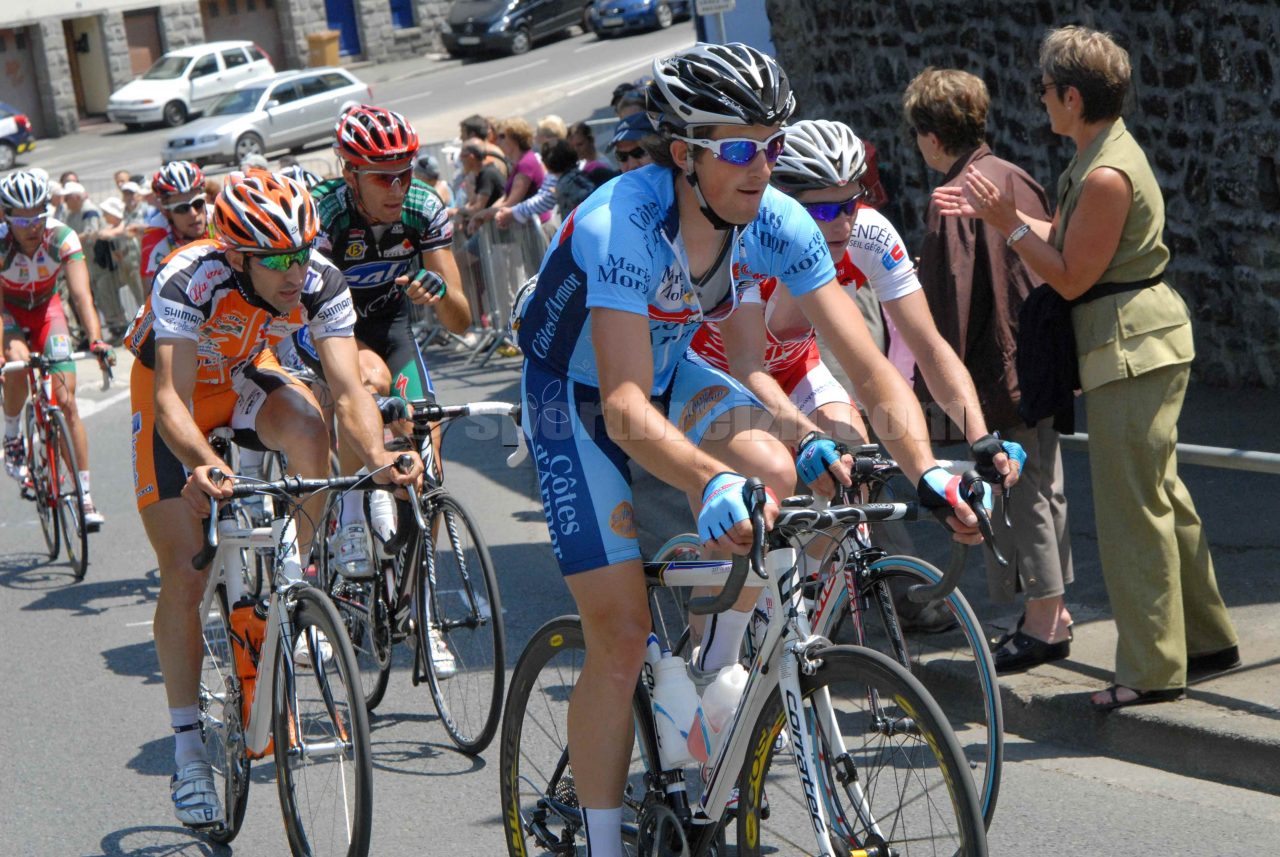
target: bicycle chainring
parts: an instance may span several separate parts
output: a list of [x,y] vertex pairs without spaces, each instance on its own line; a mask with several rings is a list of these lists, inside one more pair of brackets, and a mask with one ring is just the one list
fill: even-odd
[[637,857],[691,857],[690,845],[680,817],[657,796],[651,795],[644,800],[637,822],[637,833],[636,852]]

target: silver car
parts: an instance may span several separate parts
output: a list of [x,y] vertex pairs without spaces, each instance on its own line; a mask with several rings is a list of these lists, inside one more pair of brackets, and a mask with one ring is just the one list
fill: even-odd
[[343,68],[319,68],[298,72],[289,72],[244,84],[218,99],[201,119],[186,126],[168,138],[162,151],[163,162],[180,159],[190,160],[199,164],[222,163],[237,165],[247,156],[282,149],[299,150],[306,144],[332,136],[337,117],[350,106],[373,101],[372,89]]

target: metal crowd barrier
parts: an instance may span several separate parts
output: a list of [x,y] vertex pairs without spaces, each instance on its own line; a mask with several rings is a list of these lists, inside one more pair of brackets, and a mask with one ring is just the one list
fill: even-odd
[[[1280,475],[1280,453],[1245,450],[1179,443],[1175,445],[1179,465],[1186,464]],[[1060,442],[1063,448],[1087,452],[1089,437],[1085,432],[1060,436]]]

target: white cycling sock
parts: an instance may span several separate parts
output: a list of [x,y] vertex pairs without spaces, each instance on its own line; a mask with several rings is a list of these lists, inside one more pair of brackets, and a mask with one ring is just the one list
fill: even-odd
[[18,437],[20,429],[20,420],[21,414],[12,417],[5,415],[4,419],[4,435],[5,439],[10,439]]
[[621,839],[621,828],[622,806],[606,809],[583,808],[583,824],[587,842],[586,857],[625,857]]
[[82,470],[78,472],[80,484],[87,501],[90,492],[90,472],[87,470]]
[[394,498],[390,491],[378,491],[368,492],[369,522],[373,533],[383,546],[393,537],[397,522],[397,516]]
[[171,724],[174,730],[175,746],[175,764],[180,769],[189,762],[206,759],[206,754],[199,726],[199,712],[198,705],[193,705],[169,709]]
[[710,616],[702,636],[699,661],[696,667],[704,671],[717,671],[721,668],[738,662],[742,638],[754,610],[749,609],[745,611],[731,610]]

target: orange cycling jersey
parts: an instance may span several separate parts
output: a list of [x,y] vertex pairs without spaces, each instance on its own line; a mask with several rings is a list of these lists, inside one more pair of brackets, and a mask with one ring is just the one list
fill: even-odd
[[313,339],[352,335],[356,319],[349,290],[340,271],[319,254],[311,254],[299,305],[287,314],[276,313],[242,284],[243,275],[232,269],[219,242],[207,239],[188,244],[171,254],[157,275],[149,298],[126,334],[126,346],[147,369],[154,369],[155,339],[185,339],[197,342],[198,384],[231,384],[258,354],[305,326]]

